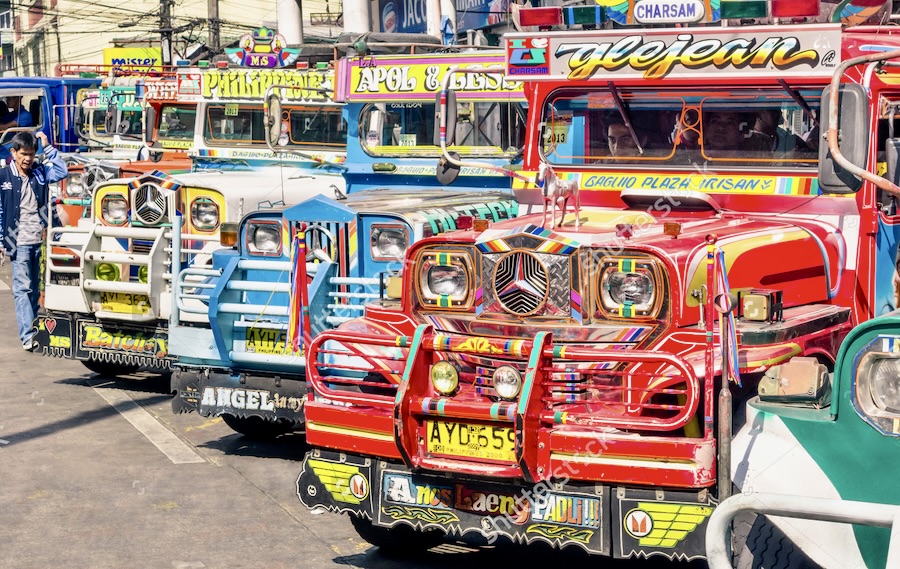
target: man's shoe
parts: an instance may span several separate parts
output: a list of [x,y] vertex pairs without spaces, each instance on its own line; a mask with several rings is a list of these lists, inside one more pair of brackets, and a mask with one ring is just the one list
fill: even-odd
[[38,342],[35,340],[31,340],[22,344],[22,346],[25,351],[34,352],[38,350],[39,346]]

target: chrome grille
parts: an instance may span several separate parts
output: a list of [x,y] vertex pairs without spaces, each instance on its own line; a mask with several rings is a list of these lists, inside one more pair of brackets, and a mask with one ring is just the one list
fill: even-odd
[[545,267],[538,258],[528,252],[516,251],[505,255],[498,263],[494,281],[494,292],[502,308],[511,314],[522,315],[528,315],[538,310],[546,300],[549,287],[548,275]]
[[166,211],[166,197],[160,188],[153,184],[143,184],[133,192],[133,212],[136,219],[140,222],[146,225],[155,225],[163,221]]

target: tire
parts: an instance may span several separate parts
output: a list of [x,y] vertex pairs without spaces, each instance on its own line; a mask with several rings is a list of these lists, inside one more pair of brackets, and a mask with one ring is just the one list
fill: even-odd
[[128,365],[92,360],[81,360],[81,363],[89,370],[103,377],[114,377],[131,374],[137,372],[141,366]]
[[237,417],[233,415],[225,414],[221,416],[224,422],[233,430],[248,438],[256,440],[270,440],[287,433],[291,432],[293,429],[290,423],[284,421],[274,422],[253,416],[249,417]]
[[437,530],[416,530],[409,526],[402,524],[389,528],[380,527],[373,525],[372,521],[359,516],[351,515],[350,520],[357,534],[365,541],[374,546],[378,547],[381,553],[394,557],[403,557],[421,553],[442,543],[444,536],[444,532]]
[[[736,561],[735,565],[736,569],[822,569],[799,550],[785,534],[764,516],[757,516],[751,527],[742,545],[739,541],[735,546]],[[740,533],[736,531],[736,537]]]

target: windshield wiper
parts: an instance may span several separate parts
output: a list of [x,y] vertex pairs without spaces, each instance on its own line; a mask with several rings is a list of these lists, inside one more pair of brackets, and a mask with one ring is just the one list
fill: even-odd
[[820,125],[812,110],[800,93],[794,89],[790,87],[784,79],[778,79],[777,81],[785,91],[803,110],[804,114],[815,126]]
[[640,154],[643,155],[644,151],[639,141],[630,119],[630,116],[620,96],[616,87],[612,81],[608,81],[608,86],[613,97],[616,107],[628,130]]

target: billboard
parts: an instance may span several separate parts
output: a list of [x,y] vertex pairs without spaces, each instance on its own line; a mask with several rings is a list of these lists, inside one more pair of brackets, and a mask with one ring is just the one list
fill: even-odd
[[161,51],[159,47],[129,47],[125,48],[103,48],[104,65],[120,67],[129,67],[133,66],[157,70],[161,70],[162,59],[161,56]]

